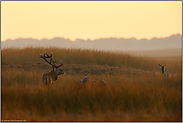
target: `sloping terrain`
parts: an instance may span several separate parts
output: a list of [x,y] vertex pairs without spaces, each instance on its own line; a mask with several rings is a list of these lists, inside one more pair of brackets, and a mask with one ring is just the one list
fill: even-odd
[[[1,101],[2,120],[7,120],[12,119],[30,121],[109,121],[182,121],[182,80],[181,59],[155,59],[144,57],[139,57],[121,53],[116,53],[87,50],[73,50],[53,48],[28,48],[26,49],[10,49],[2,50],[1,74],[2,78],[1,85]],[[50,87],[46,87],[42,84],[41,79],[42,75],[52,70],[51,66],[47,64],[44,60],[39,58],[39,54],[46,51],[49,55],[53,51],[53,57],[57,62],[57,64],[61,59],[64,65],[60,68],[67,73],[64,75],[60,75],[57,81]],[[88,84],[85,86],[80,85],[79,82],[86,74],[90,79],[99,81],[101,80],[105,80],[108,86],[92,85]],[[158,63],[167,65],[166,71],[170,72],[172,76],[170,79],[162,76]]]

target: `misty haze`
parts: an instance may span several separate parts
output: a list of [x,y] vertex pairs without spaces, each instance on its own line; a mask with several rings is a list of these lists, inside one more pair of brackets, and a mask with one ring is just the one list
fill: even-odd
[[[13,40],[10,39],[3,42],[1,42],[1,48],[4,49],[13,47],[15,48],[36,47],[49,47],[68,48],[72,48],[79,49],[77,48],[86,49],[106,50],[113,51],[122,51],[127,52],[133,54],[154,56],[158,54],[158,55],[163,56],[163,55],[170,56],[176,55],[180,56],[181,55],[182,41],[182,35],[178,34],[174,35],[172,35],[168,37],[162,38],[153,38],[149,40],[144,38],[139,40],[135,38],[127,38],[129,39],[121,38],[102,38],[94,40],[89,40],[91,39],[85,40],[81,39],[77,39],[74,41],[69,40],[71,39],[60,38],[62,37],[56,37],[50,40],[46,39],[39,40],[30,38],[21,38]],[[146,51],[146,52],[143,51],[147,50]]]
[[1,70],[1,122],[7,122],[11,121],[42,122],[103,122],[107,121],[118,122],[181,122],[182,120],[182,1],[51,1],[16,1],[2,1],[1,4]]
[[78,39],[74,40],[76,41],[72,41],[68,39],[57,37],[54,38],[49,40],[48,39],[44,39],[40,40],[29,38],[21,38],[13,40],[10,39],[3,42],[1,42],[1,47],[2,49],[12,47],[19,48],[30,47],[28,46],[35,47],[50,47],[69,48],[79,48],[90,49],[109,50],[155,50],[159,49],[178,48],[182,48],[181,42],[182,40],[182,35],[178,34],[174,35],[172,35],[168,37],[162,38],[153,38],[149,40],[144,38],[139,40],[135,38],[127,38],[129,39],[121,38],[102,38],[94,40],[93,41],[89,39],[88,40]]

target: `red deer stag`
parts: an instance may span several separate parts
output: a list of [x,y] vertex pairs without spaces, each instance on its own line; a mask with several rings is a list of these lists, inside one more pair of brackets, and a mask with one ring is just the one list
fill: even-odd
[[[49,64],[53,66],[53,70],[48,73],[44,74],[43,73],[42,80],[43,84],[45,84],[47,86],[51,84],[51,86],[54,82],[55,81],[58,79],[58,75],[64,74],[66,73],[62,70],[58,68],[60,67],[64,64],[56,65],[56,63],[55,65],[56,61],[54,62],[52,58],[52,54],[50,55],[44,53],[44,55],[40,54],[40,58],[42,58]],[[50,60],[49,62],[47,59],[48,57]]]

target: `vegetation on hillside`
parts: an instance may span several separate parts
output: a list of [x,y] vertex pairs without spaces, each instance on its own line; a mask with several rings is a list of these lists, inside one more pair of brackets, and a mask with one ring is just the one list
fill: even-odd
[[[122,53],[108,52],[91,50],[71,49],[45,48],[37,48],[15,49],[7,49],[1,50],[2,59],[1,60],[1,74],[2,78],[1,85],[1,109],[2,113],[1,118],[3,120],[13,120],[40,121],[182,121],[182,82],[181,59],[171,60],[159,60],[146,57],[138,57]],[[58,63],[61,59],[65,65],[61,67],[63,71],[68,72],[64,75],[60,75],[59,78],[51,87],[44,87],[41,81],[41,76],[45,73],[51,71],[52,67],[39,58],[40,53],[43,54],[44,52],[53,53],[53,57]],[[92,85],[88,84],[84,86],[78,84],[79,80],[87,74],[92,80],[105,80],[109,86]],[[167,65],[166,69],[172,74],[171,78],[162,77],[160,68],[158,67],[158,63]]]

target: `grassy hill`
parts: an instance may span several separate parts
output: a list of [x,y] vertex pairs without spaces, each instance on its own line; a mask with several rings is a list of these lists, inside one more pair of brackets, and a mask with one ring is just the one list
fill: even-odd
[[[91,50],[71,49],[47,48],[34,48],[16,49],[11,48],[2,50],[1,51],[2,58],[1,63],[1,73],[2,79],[1,83],[2,111],[2,120],[7,120],[11,119],[31,121],[182,121],[181,107],[182,103],[182,63],[181,59],[158,59],[147,57],[128,55],[130,54],[112,52]],[[58,79],[53,85],[48,88],[44,87],[41,81],[41,76],[46,73],[52,70],[51,66],[47,64],[44,60],[38,57],[45,52],[49,54],[53,52],[53,57],[58,63],[61,59],[63,63],[62,70],[67,73],[64,75],[60,75]],[[85,86],[82,86],[77,83],[86,75],[91,79],[99,81],[104,79],[109,86],[105,87],[99,85],[94,86],[89,84]],[[172,76],[171,78],[162,77],[158,64],[166,64],[166,70],[170,72]]]

